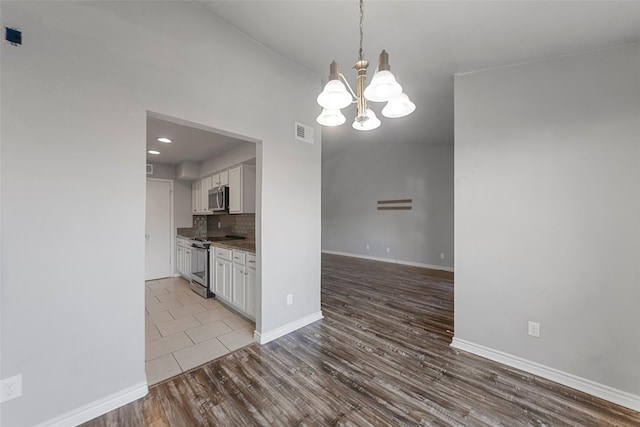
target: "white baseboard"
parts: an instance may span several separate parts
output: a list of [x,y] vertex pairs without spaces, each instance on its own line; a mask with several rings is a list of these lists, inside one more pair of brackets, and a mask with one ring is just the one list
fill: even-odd
[[640,411],[640,396],[626,392],[568,373],[552,368],[506,353],[476,344],[460,339],[454,337],[452,342],[451,347],[471,353],[482,357],[538,376],[606,400],[613,403],[636,411]]
[[254,340],[260,344],[265,344],[269,342],[294,331],[312,323],[323,318],[322,312],[318,311],[302,318],[279,327],[266,332],[267,333],[260,333],[257,331],[254,332]]
[[322,250],[322,253],[324,253],[345,256],[371,260],[391,263],[412,266],[425,268],[439,270],[443,271],[454,272],[454,268],[450,267],[427,264],[409,261],[398,260],[379,257],[370,256],[357,254],[353,254],[326,250]]
[[146,381],[120,391],[104,398],[95,401],[37,425],[36,427],[66,427],[79,425],[145,396],[148,394],[148,386]]

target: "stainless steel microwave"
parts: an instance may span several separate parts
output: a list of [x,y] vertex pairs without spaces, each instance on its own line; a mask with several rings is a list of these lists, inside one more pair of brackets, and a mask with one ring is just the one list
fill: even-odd
[[220,187],[216,187],[208,191],[208,206],[210,211],[215,212],[223,212],[228,210],[229,186],[222,186]]

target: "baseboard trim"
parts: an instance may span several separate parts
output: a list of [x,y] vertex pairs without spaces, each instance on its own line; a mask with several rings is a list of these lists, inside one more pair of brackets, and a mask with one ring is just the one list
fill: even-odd
[[37,425],[36,427],[61,427],[76,426],[86,422],[145,396],[148,394],[148,386],[146,381],[120,391],[104,398],[100,399]]
[[254,333],[254,340],[260,344],[265,344],[278,338],[288,334],[294,331],[317,321],[323,318],[322,312],[318,311],[297,320],[263,333],[256,331]]
[[451,347],[471,353],[482,357],[538,376],[558,383],[603,399],[613,403],[636,411],[640,411],[640,396],[623,391],[568,373],[543,365],[506,353],[454,337],[452,342]]
[[356,254],[347,253],[335,251],[323,250],[322,249],[322,253],[345,256],[364,259],[398,264],[425,268],[444,271],[450,272],[454,272],[454,268],[450,267],[427,264],[409,261],[398,260],[371,256]]

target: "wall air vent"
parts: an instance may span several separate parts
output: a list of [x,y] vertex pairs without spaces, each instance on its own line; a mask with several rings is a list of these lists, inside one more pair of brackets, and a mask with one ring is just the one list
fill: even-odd
[[151,164],[146,164],[146,174],[149,175],[153,175],[153,165]]
[[313,127],[301,124],[302,123],[295,122],[295,137],[296,139],[310,144],[314,144],[314,131]]

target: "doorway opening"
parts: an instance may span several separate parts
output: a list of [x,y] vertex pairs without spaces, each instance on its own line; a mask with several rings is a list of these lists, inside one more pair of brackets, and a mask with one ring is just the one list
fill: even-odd
[[[145,266],[145,363],[148,384],[152,385],[208,362],[254,342],[256,314],[261,304],[259,291],[260,265],[256,242],[256,226],[259,215],[261,157],[260,141],[199,124],[152,112],[147,112],[147,205]],[[231,197],[223,210],[209,208],[209,195],[222,189]],[[191,257],[196,245],[202,246],[204,240],[208,246],[206,256]],[[206,285],[205,292],[193,292],[194,282],[202,282],[202,268],[206,266],[206,280],[196,288]]]

